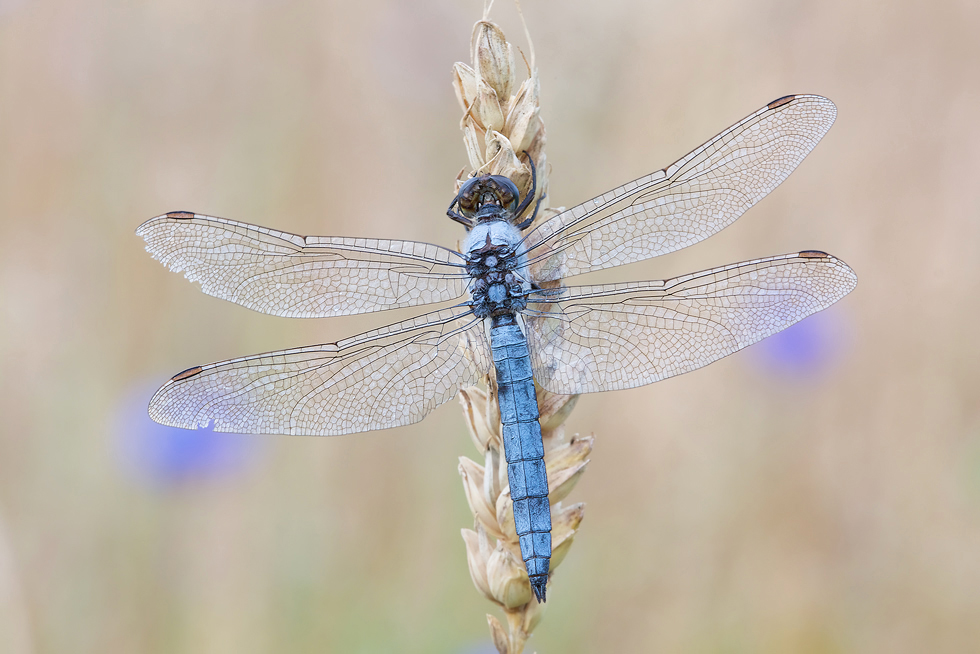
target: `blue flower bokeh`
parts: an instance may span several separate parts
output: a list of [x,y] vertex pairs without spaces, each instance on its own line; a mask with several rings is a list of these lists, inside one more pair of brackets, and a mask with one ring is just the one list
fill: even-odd
[[159,486],[177,485],[188,481],[226,477],[244,470],[255,460],[262,449],[260,436],[213,432],[213,426],[204,429],[188,430],[165,426],[152,421],[147,413],[148,402],[158,384],[136,385],[120,402],[116,423],[116,439],[120,463],[127,473],[143,482]]
[[806,378],[818,376],[828,369],[843,351],[842,326],[838,317],[832,312],[824,312],[813,315],[766,339],[750,349],[756,361],[768,372],[782,376]]

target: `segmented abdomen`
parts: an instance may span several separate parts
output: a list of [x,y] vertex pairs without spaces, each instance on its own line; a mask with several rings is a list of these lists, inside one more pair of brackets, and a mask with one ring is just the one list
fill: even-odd
[[513,314],[504,314],[492,317],[490,335],[498,389],[498,399],[503,427],[503,438],[516,530],[519,537],[521,551],[533,590],[539,601],[544,601],[551,553],[551,520],[544,452],[530,359],[526,338],[520,329]]

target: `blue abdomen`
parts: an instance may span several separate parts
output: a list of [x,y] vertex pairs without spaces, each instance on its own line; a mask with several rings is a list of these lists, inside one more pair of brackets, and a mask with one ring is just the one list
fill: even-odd
[[539,601],[544,601],[551,553],[551,520],[544,452],[530,359],[526,338],[520,329],[513,314],[504,314],[492,317],[490,336],[496,375],[504,445],[516,530],[519,537],[521,551],[532,587]]

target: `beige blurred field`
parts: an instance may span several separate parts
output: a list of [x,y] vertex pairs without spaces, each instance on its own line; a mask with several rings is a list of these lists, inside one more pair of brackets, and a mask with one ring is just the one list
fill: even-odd
[[[456,470],[458,455],[476,456],[457,405],[451,402],[414,427],[340,438],[241,437],[216,455],[183,449],[160,462],[144,452],[142,409],[155,386],[179,370],[207,361],[342,338],[411,313],[312,321],[274,319],[210,297],[148,257],[134,230],[143,220],[166,211],[188,209],[299,233],[404,238],[454,246],[463,232],[443,215],[465,157],[450,80],[452,63],[468,59],[469,34],[483,4],[442,0],[144,2],[0,0],[0,653],[210,652],[491,652],[484,614],[493,608],[471,585],[459,529],[472,523]],[[553,205],[571,205],[670,162],[753,110],[789,92],[823,93],[840,108],[836,126],[787,182],[730,228],[696,247],[615,272],[615,279],[655,279],[794,249],[823,248],[848,262],[860,275],[858,290],[810,323],[817,354],[796,362],[761,344],[700,371],[641,389],[582,397],[568,428],[598,436],[590,468],[570,499],[588,503],[580,536],[553,581],[547,611],[528,652],[923,653],[980,651],[980,9],[976,2],[718,0],[706,2],[524,2],[541,76]],[[492,13],[514,42],[524,43],[514,7],[501,0]]]

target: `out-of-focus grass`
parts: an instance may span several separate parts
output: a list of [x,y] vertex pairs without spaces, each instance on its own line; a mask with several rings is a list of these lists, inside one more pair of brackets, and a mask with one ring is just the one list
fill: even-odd
[[[459,528],[469,517],[454,463],[469,442],[458,409],[450,405],[411,428],[335,439],[262,438],[239,466],[196,465],[165,482],[126,463],[119,446],[147,436],[122,417],[144,384],[205,361],[339,338],[408,314],[296,322],[263,316],[205,296],[147,256],[133,230],[142,220],[169,210],[190,209],[301,233],[401,237],[453,245],[462,234],[443,214],[464,159],[449,68],[467,56],[469,31],[483,3],[195,2],[135,3],[6,0],[0,6],[0,518],[10,561],[0,579],[0,646],[42,652],[459,652],[485,639],[484,602],[470,586]],[[839,121],[796,174],[733,227],[694,248],[614,272],[617,280],[656,278],[804,247],[825,249],[848,262],[861,278],[853,295],[779,342],[759,346],[698,372],[641,389],[582,398],[569,428],[600,432],[589,473],[574,494],[589,504],[578,544],[554,582],[548,615],[529,647],[539,651],[964,652],[980,641],[980,345],[974,334],[980,315],[980,49],[975,2],[746,2],[525,2],[541,72],[553,205],[569,205],[666,164],[757,107],[788,92],[820,92],[838,103]],[[500,2],[493,13],[511,36],[520,34],[511,6]]]

